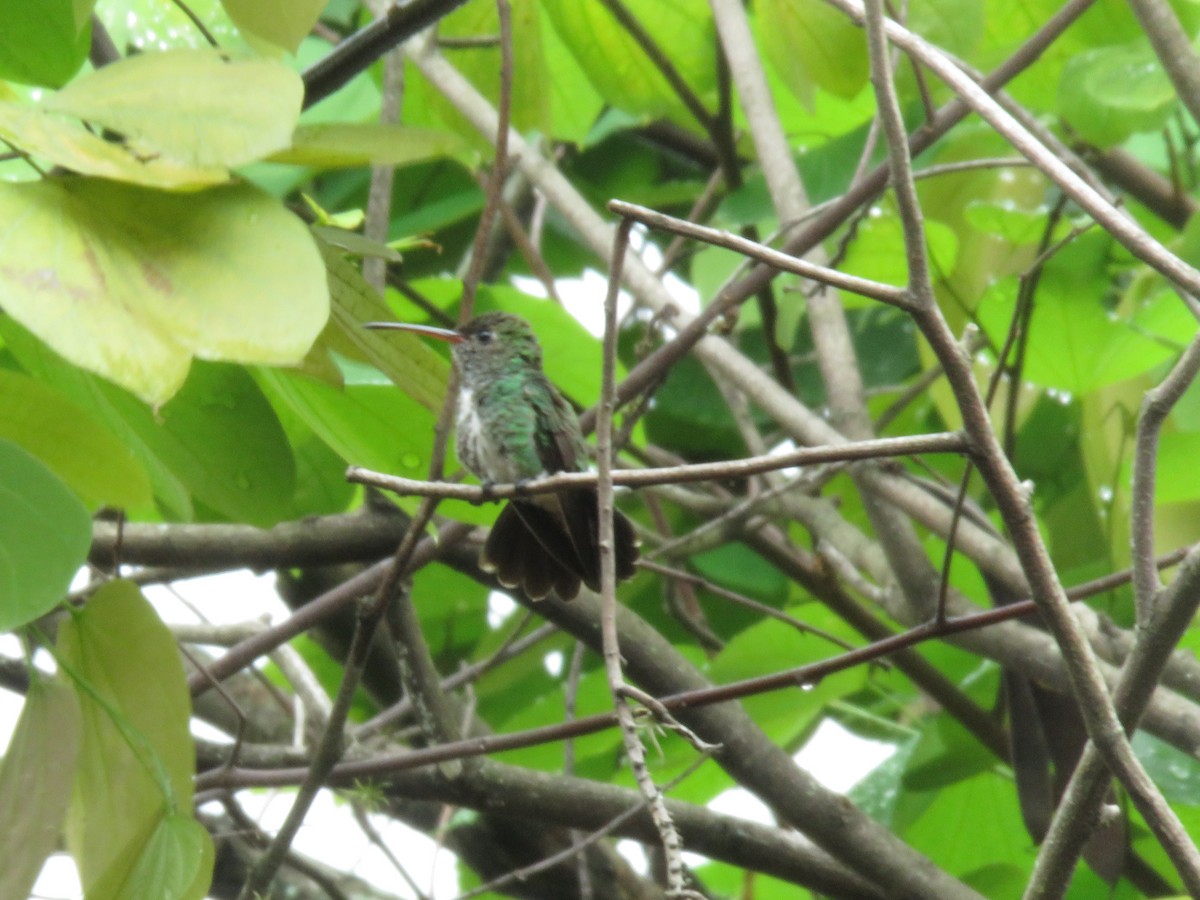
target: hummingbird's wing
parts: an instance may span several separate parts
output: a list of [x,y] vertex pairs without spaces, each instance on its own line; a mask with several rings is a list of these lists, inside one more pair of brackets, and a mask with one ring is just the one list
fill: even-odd
[[[539,498],[537,505],[559,524],[569,542],[573,560],[563,562],[570,565],[572,561],[580,577],[593,590],[599,590],[598,516],[595,491],[590,489],[561,490]],[[543,402],[534,406],[539,419],[535,434],[538,455],[546,472],[579,471],[586,468],[586,450],[574,411],[554,387],[547,382]]]
[[545,472],[550,473],[561,471],[581,471],[586,469],[586,449],[575,412],[558,391],[547,380],[535,392],[539,402],[531,403],[536,419],[536,426],[533,433],[536,452]]
[[[538,506],[547,512],[553,521],[561,522],[577,562],[576,572],[592,591],[599,591],[600,567],[598,511],[597,492],[593,489],[562,490],[539,498]],[[554,409],[545,413],[539,406],[539,413],[544,416],[534,434],[542,436],[537,453],[546,471],[579,471],[586,468],[586,449],[573,408],[551,387]],[[614,540],[616,560],[616,576],[618,581],[631,577],[637,557],[639,542],[631,522],[617,510],[614,514]],[[568,566],[572,563],[564,557],[564,547],[546,547]],[[536,527],[533,532],[540,536],[544,530]]]

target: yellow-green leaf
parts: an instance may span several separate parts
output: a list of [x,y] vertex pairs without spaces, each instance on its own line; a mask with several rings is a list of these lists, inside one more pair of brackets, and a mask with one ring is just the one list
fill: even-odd
[[0,101],[0,138],[36,158],[42,159],[78,173],[166,189],[190,189],[221,183],[229,179],[229,172],[225,167],[189,165],[161,156],[141,157],[124,144],[102,139],[78,123],[51,113],[42,107]]
[[326,4],[326,0],[222,0],[222,4],[230,17],[240,29],[294,53],[302,40],[309,32]]
[[216,50],[172,50],[129,57],[83,76],[43,102],[47,109],[80,118],[123,135],[141,156],[163,155],[191,165],[235,166],[254,161],[288,146],[300,111],[304,87],[297,73],[281,63],[267,59],[228,61]]
[[71,795],[71,780],[63,774],[73,771],[79,744],[80,714],[74,691],[58,682],[38,677],[32,681],[9,745],[0,764],[0,829],[5,835],[5,863],[0,868],[0,896],[14,898],[28,897],[46,858],[56,848]]
[[0,369],[0,437],[13,441],[39,459],[93,507],[107,505],[124,508],[142,508],[152,504],[149,478],[131,450],[86,409],[77,404],[58,391],[24,374]]
[[326,168],[363,166],[372,164],[401,165],[458,154],[468,149],[467,141],[451,131],[394,125],[347,123],[300,125],[294,133],[290,147],[272,155],[269,161],[273,162]]
[[326,244],[344,252],[350,256],[362,259],[373,258],[383,259],[395,263],[403,263],[403,257],[395,248],[386,243],[368,238],[361,233],[334,226],[314,225],[312,228],[313,234]]
[[251,186],[231,185],[191,195],[170,194],[93,179],[71,178],[0,186],[0,306],[72,363],[109,378],[155,405],[169,399],[183,382],[192,356],[248,363],[289,364],[302,360],[328,317],[328,298],[322,261],[305,226],[273,198]]
[[66,830],[67,842],[79,869],[86,896],[114,896],[95,891],[97,885],[122,885],[137,869],[163,823],[191,809],[194,748],[189,731],[190,701],[180,657],[174,640],[134,583],[114,580],[96,593],[83,611],[73,614],[60,629],[58,656],[64,673],[71,678],[81,707],[83,732]]

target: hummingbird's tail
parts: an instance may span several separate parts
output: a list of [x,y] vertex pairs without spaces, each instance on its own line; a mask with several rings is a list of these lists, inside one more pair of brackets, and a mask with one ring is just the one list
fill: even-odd
[[[481,556],[481,567],[495,573],[499,582],[507,587],[522,587],[533,601],[542,599],[554,590],[562,600],[572,600],[578,593],[582,582],[595,592],[599,590],[600,559],[598,541],[598,517],[595,492],[569,491],[532,501],[514,500],[503,509],[492,529]],[[639,542],[632,525],[622,513],[614,510],[614,538],[617,581],[632,577],[639,553]]]

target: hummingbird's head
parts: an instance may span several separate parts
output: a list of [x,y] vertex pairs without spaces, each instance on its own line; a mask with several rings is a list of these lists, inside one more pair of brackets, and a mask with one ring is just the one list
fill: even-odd
[[515,366],[541,368],[542,362],[541,348],[528,323],[520,317],[505,312],[489,312],[471,319],[457,332],[460,339],[453,344],[453,356],[464,377],[470,380],[473,376],[492,377],[493,372],[501,372]]
[[461,375],[467,381],[492,379],[500,376],[516,367],[532,367],[540,371],[542,363],[541,348],[530,326],[524,319],[512,314],[495,311],[479,315],[457,330],[395,322],[364,322],[364,328],[403,330],[452,343],[452,353]]

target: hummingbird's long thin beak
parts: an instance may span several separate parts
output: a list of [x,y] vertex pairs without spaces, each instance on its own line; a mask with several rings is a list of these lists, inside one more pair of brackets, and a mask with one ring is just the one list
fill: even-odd
[[406,331],[445,341],[454,344],[462,342],[464,338],[462,334],[457,331],[433,326],[396,322],[365,322],[362,327],[377,330],[399,330]]

